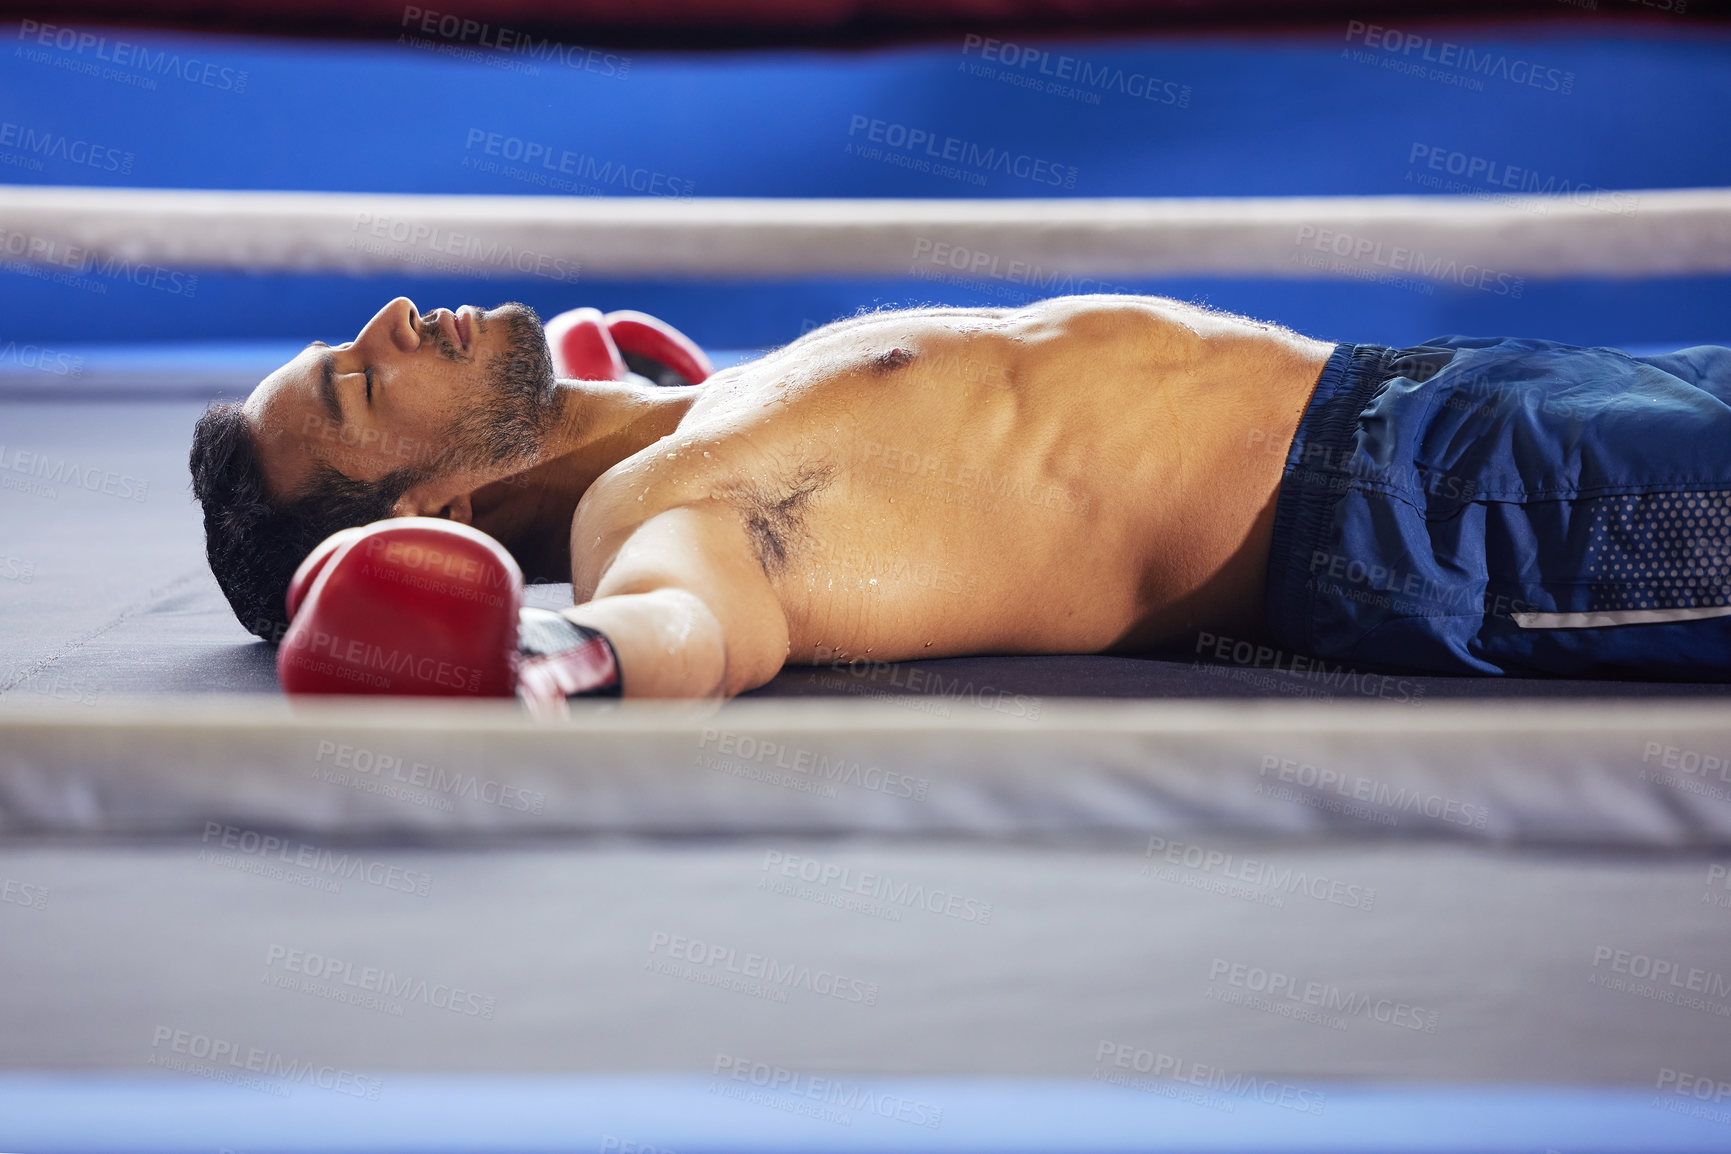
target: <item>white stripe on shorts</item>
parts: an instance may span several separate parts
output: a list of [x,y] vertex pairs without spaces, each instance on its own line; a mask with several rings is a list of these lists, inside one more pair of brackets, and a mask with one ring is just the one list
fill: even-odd
[[1566,613],[1515,613],[1511,615],[1516,624],[1523,629],[1558,629],[1597,628],[1649,624],[1662,624],[1731,616],[1731,606],[1711,606],[1707,607]]

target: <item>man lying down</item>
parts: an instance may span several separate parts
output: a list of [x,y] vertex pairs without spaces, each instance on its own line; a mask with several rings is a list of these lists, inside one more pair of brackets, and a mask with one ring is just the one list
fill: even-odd
[[[898,660],[972,654],[1135,653],[1213,635],[1341,662],[1441,673],[1722,679],[1731,664],[1731,350],[1707,345],[1651,358],[1535,340],[1446,337],[1412,348],[1323,343],[1274,326],[1154,297],[1084,296],[1002,308],[885,311],[833,323],[755,361],[708,375],[700,350],[651,318],[579,310],[560,318],[553,348],[526,305],[424,312],[394,299],[344,345],[312,344],[239,403],[214,406],[199,420],[190,459],[213,571],[242,623],[275,642],[289,691],[512,694],[554,710],[569,696],[727,697],[763,684],[786,664]],[[576,603],[559,613],[517,609],[521,579],[571,581]]]

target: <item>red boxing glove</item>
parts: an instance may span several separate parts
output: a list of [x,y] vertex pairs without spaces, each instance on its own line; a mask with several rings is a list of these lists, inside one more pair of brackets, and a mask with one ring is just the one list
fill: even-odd
[[336,550],[362,532],[364,527],[354,527],[334,533],[313,550],[302,562],[291,579],[286,596],[287,618],[292,622],[307,591]]
[[714,372],[713,366],[701,348],[687,336],[672,326],[648,314],[631,310],[618,310],[605,315],[604,319],[609,333],[630,369],[660,385],[699,384]]
[[555,376],[559,378],[585,380],[624,380],[629,370],[599,310],[592,308],[575,308],[549,319],[545,326]]
[[290,584],[288,603],[292,621],[276,658],[281,684],[291,694],[351,693],[432,696],[519,696],[537,715],[558,714],[570,695],[618,695],[621,681],[612,648],[605,636],[548,611],[521,608],[522,575],[513,558],[494,538],[468,526],[437,518],[395,518],[333,534],[304,560]]
[[648,314],[625,309],[603,315],[594,308],[576,308],[553,317],[545,326],[556,377],[586,380],[624,380],[633,372],[658,385],[680,385],[700,383],[714,372],[711,362],[697,344],[672,326]]

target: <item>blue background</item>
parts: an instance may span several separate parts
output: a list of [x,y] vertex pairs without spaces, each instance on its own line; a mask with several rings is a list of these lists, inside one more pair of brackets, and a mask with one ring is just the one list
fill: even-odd
[[[154,91],[75,70],[97,54],[43,47],[14,25],[0,32],[0,120],[132,154],[128,174],[50,158],[0,154],[0,180],[23,183],[545,195],[548,189],[474,168],[473,132],[492,132],[667,176],[695,196],[829,197],[1238,196],[1432,193],[1411,181],[1415,145],[1461,152],[1571,185],[1616,189],[1731,185],[1731,33],[1677,23],[1589,24],[1574,11],[1540,25],[1421,28],[1422,34],[1574,75],[1567,94],[1490,77],[1481,92],[1393,72],[1342,23],[1299,34],[1053,42],[1047,50],[1189,87],[1184,108],[1096,87],[1098,105],[969,74],[981,54],[953,41],[852,53],[803,50],[676,54],[628,51],[582,70],[480,50],[471,61],[405,43],[297,41],[91,30],[224,68],[203,83],[133,65],[117,71],[156,80]],[[546,314],[580,303],[654,310],[716,347],[766,346],[861,307],[930,301],[1016,303],[1026,292],[890,279],[676,284],[200,273],[191,297],[92,275],[84,285],[56,285],[13,268],[0,272],[0,338],[72,344],[137,340],[346,338],[388,297],[405,292],[425,307],[523,298]],[[1731,277],[1526,282],[1518,300],[1460,287],[1202,278],[1137,282],[1133,285],[1275,320],[1323,338],[1409,343],[1443,332],[1533,335],[1584,343],[1657,344],[1731,338]],[[850,154],[850,126],[864,116],[1044,158],[1077,171],[1073,190],[992,172],[982,187]]]

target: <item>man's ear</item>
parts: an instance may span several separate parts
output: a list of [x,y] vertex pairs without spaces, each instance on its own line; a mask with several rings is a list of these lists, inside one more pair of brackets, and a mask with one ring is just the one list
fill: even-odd
[[460,493],[441,501],[439,497],[422,490],[412,490],[400,497],[392,508],[392,516],[423,516],[445,518],[466,525],[472,524],[472,509],[469,493]]

